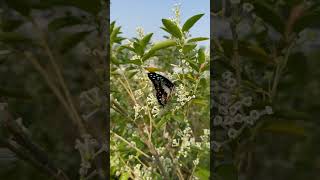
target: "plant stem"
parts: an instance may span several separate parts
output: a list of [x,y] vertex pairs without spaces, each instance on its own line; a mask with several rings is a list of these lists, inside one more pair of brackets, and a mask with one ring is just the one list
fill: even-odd
[[56,74],[58,78],[58,82],[59,82],[66,97],[68,103],[73,114],[74,114],[75,122],[77,123],[79,130],[81,134],[85,134],[86,132],[86,130],[81,118],[80,117],[79,113],[78,113],[72,100],[70,92],[67,87],[61,71],[50,49],[44,33],[39,27],[37,23],[35,22],[33,18],[30,18],[31,21],[35,28],[39,31],[40,37],[41,42],[49,58],[50,63],[51,63]]
[[112,131],[110,132],[113,134],[119,139],[127,144],[131,147],[135,149],[135,150],[149,159],[150,159],[152,158],[141,150],[139,149],[134,145],[129,142],[119,135]]

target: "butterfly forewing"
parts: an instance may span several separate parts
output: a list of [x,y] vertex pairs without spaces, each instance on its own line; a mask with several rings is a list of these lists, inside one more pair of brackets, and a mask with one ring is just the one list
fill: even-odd
[[174,88],[174,84],[169,80],[163,76],[156,73],[148,73],[148,76],[149,78],[152,82],[155,88],[156,92],[156,96],[158,101],[160,105],[164,106],[167,102],[171,95]]

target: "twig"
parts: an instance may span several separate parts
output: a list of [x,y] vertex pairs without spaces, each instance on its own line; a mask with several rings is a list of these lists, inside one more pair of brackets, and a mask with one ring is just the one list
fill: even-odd
[[40,37],[40,39],[45,50],[49,58],[50,63],[51,63],[56,74],[58,78],[58,82],[59,82],[66,97],[68,103],[70,107],[70,109],[74,115],[75,120],[78,126],[79,130],[81,134],[86,134],[86,130],[81,118],[72,100],[70,92],[66,85],[65,81],[63,77],[60,69],[57,63],[56,62],[55,58],[49,47],[49,46],[45,37],[45,35],[33,18],[30,18],[31,21],[35,28],[39,31]]

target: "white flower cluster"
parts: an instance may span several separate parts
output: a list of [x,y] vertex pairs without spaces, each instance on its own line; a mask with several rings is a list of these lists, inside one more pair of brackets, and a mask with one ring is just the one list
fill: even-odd
[[209,129],[205,129],[203,130],[204,134],[201,136],[200,137],[202,141],[203,146],[207,149],[211,148],[210,147],[210,130]]
[[181,14],[180,10],[181,8],[181,4],[175,4],[173,9],[172,10],[175,16],[173,16],[175,17],[170,19],[178,25],[180,24]]
[[195,95],[193,95],[191,96],[189,91],[186,90],[183,84],[181,84],[176,88],[175,93],[177,97],[178,106],[175,107],[175,111],[176,110],[180,109],[183,106],[193,98],[195,98]]
[[179,159],[181,156],[186,157],[190,151],[192,146],[195,146],[195,139],[192,135],[192,130],[189,125],[183,131],[179,130],[177,135],[180,137],[181,142],[179,148],[180,148],[178,152],[177,158]]
[[135,177],[135,179],[148,180],[152,180],[152,167],[149,167],[143,166],[140,164],[136,164],[133,169],[133,173]]
[[83,142],[82,142],[78,139],[77,138],[75,148],[80,152],[81,160],[80,168],[79,173],[81,177],[85,177],[87,175],[88,171],[91,167],[91,161],[95,158],[96,150],[97,146],[98,148],[98,142],[88,134],[85,134],[81,137],[83,138]]
[[[214,97],[213,107],[216,111],[216,115],[214,118],[214,126],[220,126],[227,130],[227,134],[229,138],[236,138],[241,132],[244,127],[254,125],[261,117],[265,115],[269,115],[273,113],[271,106],[267,106],[262,110],[257,110],[253,109],[248,112],[249,107],[253,105],[253,99],[251,96],[247,96],[241,93],[239,94],[236,87],[237,83],[236,79],[233,77],[233,73],[227,71],[222,74],[222,81],[215,81],[213,85]],[[235,128],[236,124],[242,126],[239,128]]]
[[173,163],[171,159],[172,158],[161,156],[160,155],[160,160],[163,166],[165,171],[167,172],[171,172],[172,171]]
[[139,27],[136,28],[136,31],[139,37],[142,38],[144,37],[145,33],[144,34],[144,29],[143,28],[139,26]]
[[97,113],[101,110],[102,106],[101,107],[103,98],[101,93],[100,92],[99,88],[95,87],[87,91],[83,91],[80,95],[80,106],[83,110],[83,112],[87,112],[82,114],[82,118],[86,121],[87,121]]

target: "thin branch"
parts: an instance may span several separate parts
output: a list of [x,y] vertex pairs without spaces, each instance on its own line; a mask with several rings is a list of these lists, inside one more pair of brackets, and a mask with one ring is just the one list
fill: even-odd
[[77,123],[79,130],[81,134],[85,134],[86,132],[86,130],[81,118],[75,107],[74,103],[72,100],[70,92],[66,85],[65,81],[62,75],[62,73],[57,63],[56,62],[55,57],[54,57],[52,52],[49,47],[49,45],[46,39],[46,37],[44,33],[40,28],[33,18],[30,18],[31,21],[35,28],[39,31],[40,37],[40,39],[45,50],[49,58],[50,63],[51,63],[56,74],[58,78],[58,82],[59,82],[66,97],[67,101],[69,104],[71,110],[74,115],[76,123]]

